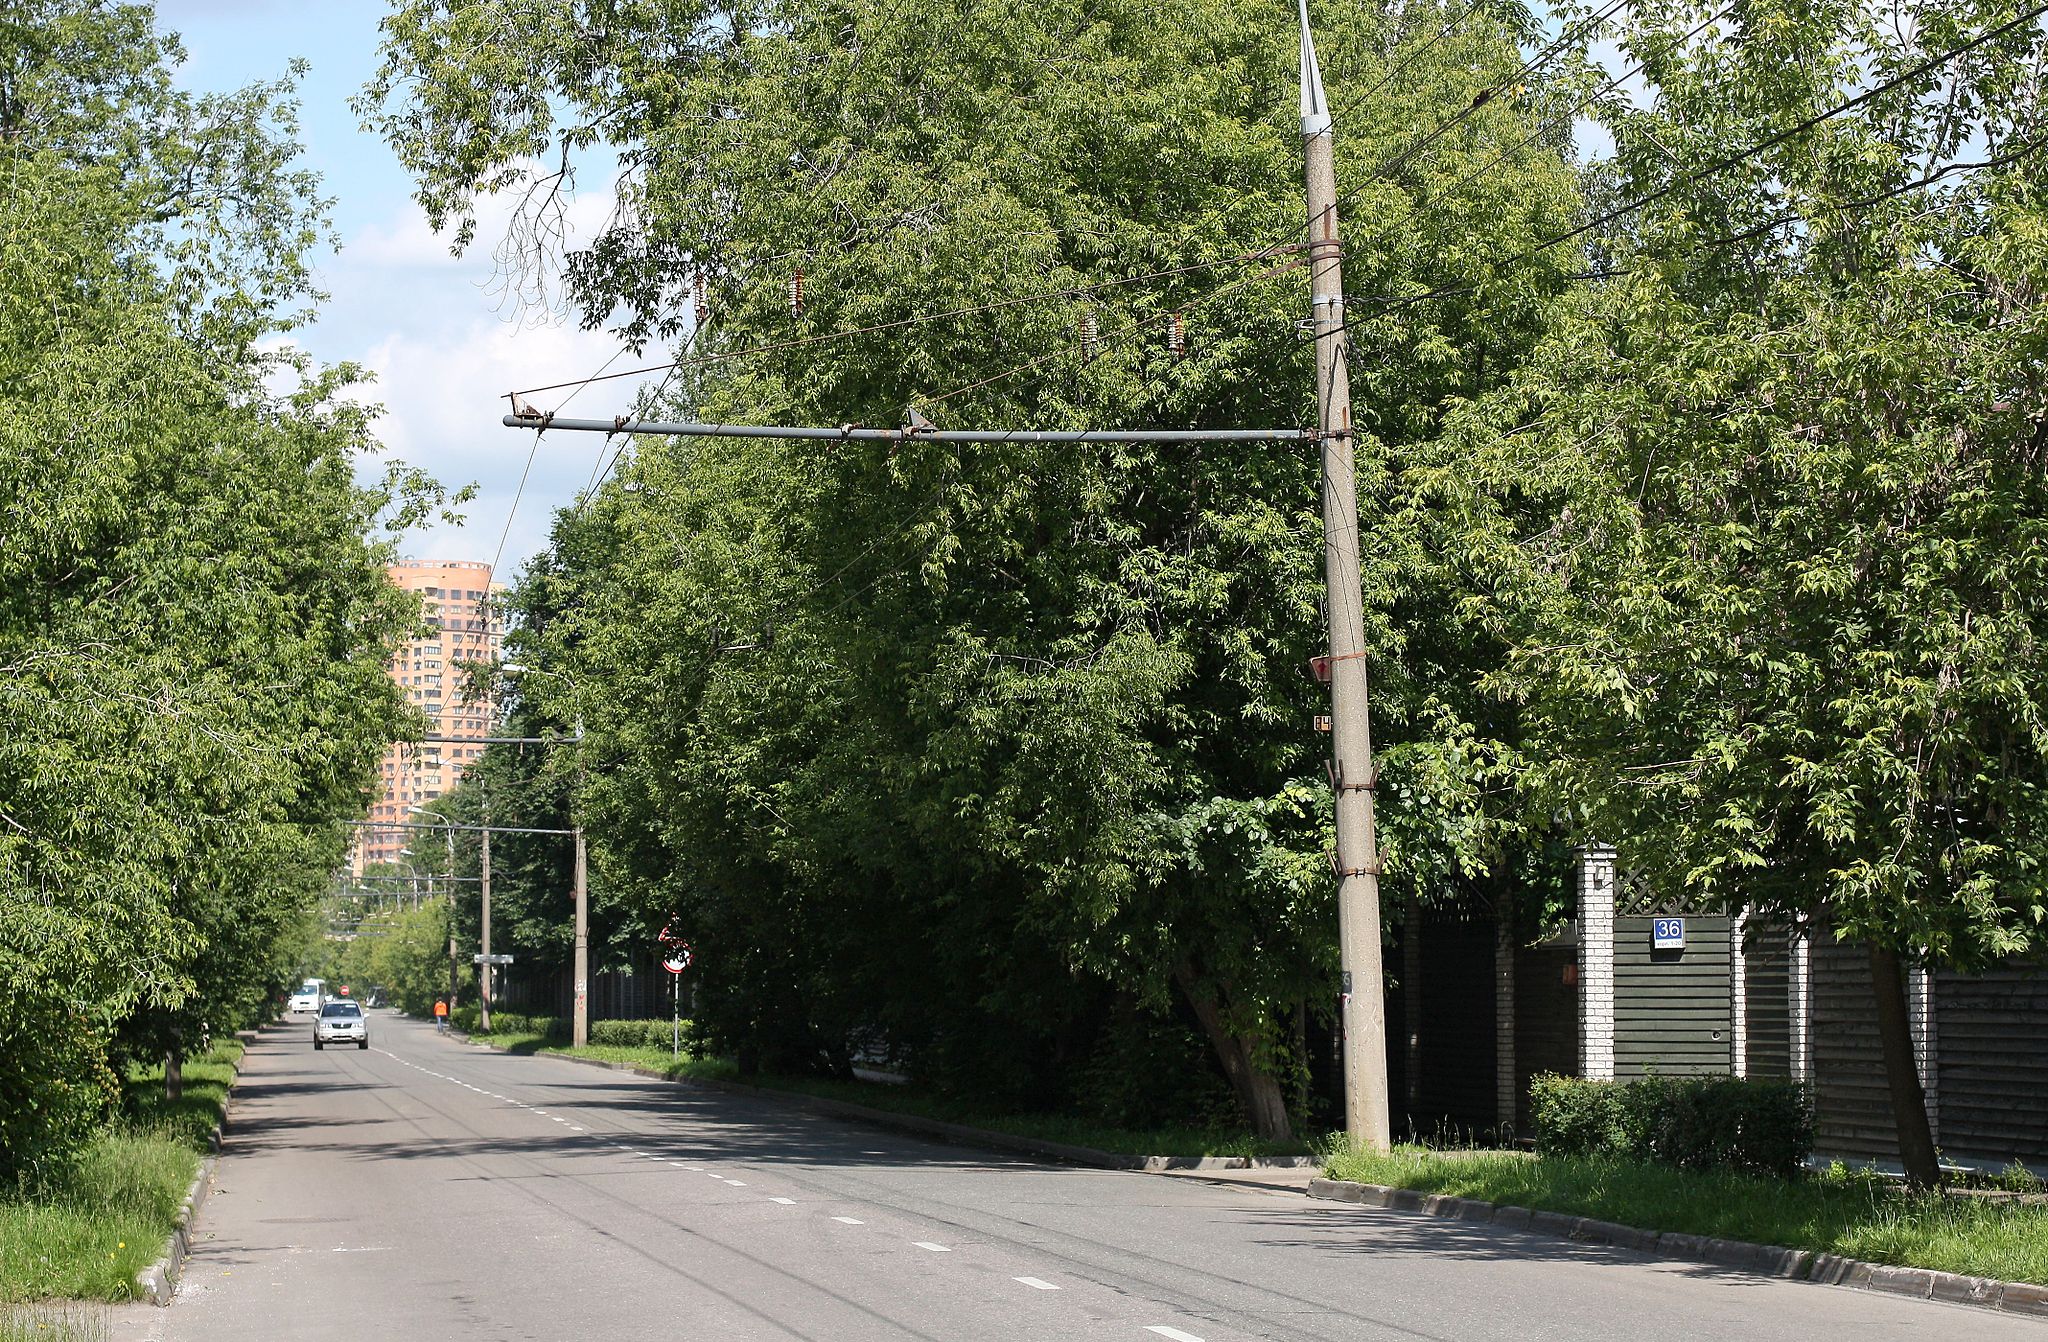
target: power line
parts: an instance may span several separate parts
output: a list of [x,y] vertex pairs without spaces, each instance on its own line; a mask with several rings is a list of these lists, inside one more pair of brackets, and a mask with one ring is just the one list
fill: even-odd
[[1536,56],[1527,60],[1512,74],[1476,94],[1466,106],[1398,154],[1384,161],[1348,193],[1339,198],[1339,207],[1349,204],[1371,181],[1389,177],[1506,90],[1520,84],[1567,49],[1575,39],[1585,36],[1625,6],[1630,0],[1610,0],[1607,8],[1570,27]]
[[1640,209],[1683,187],[1739,164],[1861,106],[1913,80],[2048,13],[2048,3],[2040,4],[2005,24],[1941,54],[1922,61],[1898,75],[1834,107],[1810,117],[1747,148],[1725,156],[1611,210],[1567,232],[1540,243],[1517,260],[1534,256]]
[[[2048,3],[2043,3],[2001,26],[1917,64],[1881,84],[1738,151],[1725,155],[1609,210],[1572,229],[1545,239],[1501,261],[1494,273],[1528,262],[1556,247],[1635,212],[1677,190],[1727,170],[1877,98],[2048,13]],[[1865,208],[1899,196],[1959,171],[2003,165],[2034,153],[2043,142],[2037,141],[2010,155],[1974,164],[1956,164],[1863,200],[1822,207],[1822,213]],[[1373,301],[1380,308],[1410,305],[1477,289],[1477,282],[1467,282],[1397,299]],[[1693,252],[1747,240],[1801,216],[1796,210],[1755,229],[1698,244]],[[1579,280],[1617,277],[1626,271],[1595,271],[1570,277]],[[1347,330],[1363,317],[1346,320]]]
[[1082,297],[1117,287],[1252,262],[1297,247],[1299,243],[1269,246],[1212,261],[1196,262],[1079,286],[1071,286],[939,312],[889,320],[860,327],[707,354],[624,371],[605,376],[522,389],[515,396],[672,369],[698,366],[801,348],[937,321],[998,311],[1033,303]]
[[[1449,186],[1431,193],[1423,203],[1451,193],[1506,160],[1509,156],[1532,143],[1543,134],[1546,127],[1572,118],[1643,71],[1649,64],[1644,59],[1563,111],[1539,119],[1537,128],[1478,167],[1466,173]],[[1709,26],[1730,16],[1737,6],[1731,5],[1708,17],[1678,40],[1689,43]]]

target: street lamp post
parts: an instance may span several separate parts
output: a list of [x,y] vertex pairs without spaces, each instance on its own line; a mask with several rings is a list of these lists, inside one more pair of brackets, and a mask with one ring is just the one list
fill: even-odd
[[[587,863],[585,834],[580,818],[580,794],[585,775],[583,718],[579,707],[576,714],[573,740],[577,751],[577,788],[571,799],[570,818],[574,848],[574,956],[573,965],[574,993],[572,1013],[572,1045],[581,1046],[588,1043],[589,935],[588,928]],[[575,693],[575,681],[559,672],[507,662],[500,665],[500,670],[509,675],[539,675],[561,680]]]

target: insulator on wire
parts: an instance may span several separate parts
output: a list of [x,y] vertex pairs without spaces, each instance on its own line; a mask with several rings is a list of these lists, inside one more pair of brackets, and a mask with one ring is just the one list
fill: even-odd
[[799,266],[795,270],[789,282],[788,292],[790,309],[793,317],[801,317],[804,307],[804,295],[805,277],[803,269]]
[[1079,323],[1079,335],[1082,354],[1084,361],[1091,361],[1098,353],[1100,341],[1098,320],[1093,309],[1084,310]]
[[693,308],[696,325],[702,326],[707,321],[709,309],[708,302],[707,282],[704,273],[701,269],[695,272],[693,279]]
[[1167,339],[1170,352],[1175,359],[1185,358],[1186,352],[1186,331],[1183,313],[1177,310],[1169,314],[1167,322]]

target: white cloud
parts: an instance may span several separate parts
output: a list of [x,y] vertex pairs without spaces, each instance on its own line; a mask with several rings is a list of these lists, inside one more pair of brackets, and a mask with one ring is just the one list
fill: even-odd
[[[421,557],[490,560],[506,534],[500,575],[509,577],[545,544],[553,510],[571,503],[589,481],[602,439],[596,435],[555,433],[541,440],[522,494],[519,481],[534,440],[530,432],[502,427],[506,392],[586,378],[617,357],[614,368],[661,362],[662,353],[649,350],[636,359],[606,333],[586,331],[554,314],[524,311],[504,300],[490,252],[510,213],[511,201],[492,201],[468,255],[454,259],[411,201],[400,202],[385,219],[358,230],[321,276],[333,296],[309,345],[327,359],[353,358],[376,374],[362,396],[386,408],[377,430],[385,449],[383,459],[363,463],[363,475],[381,475],[385,461],[396,459],[425,470],[452,489],[475,481],[480,492],[463,510],[466,526],[439,525],[407,541],[406,550]],[[576,395],[575,409],[601,419],[630,407],[638,378],[593,384]],[[566,214],[571,239],[589,239],[612,209],[612,181],[601,190],[580,192]],[[529,398],[546,409],[560,405],[575,389],[563,388]]]

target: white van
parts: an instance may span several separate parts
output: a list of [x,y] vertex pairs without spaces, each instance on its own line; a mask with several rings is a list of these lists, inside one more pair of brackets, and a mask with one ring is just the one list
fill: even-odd
[[317,978],[309,978],[290,995],[287,1009],[290,1014],[310,1014],[317,1013],[328,997],[325,981]]

